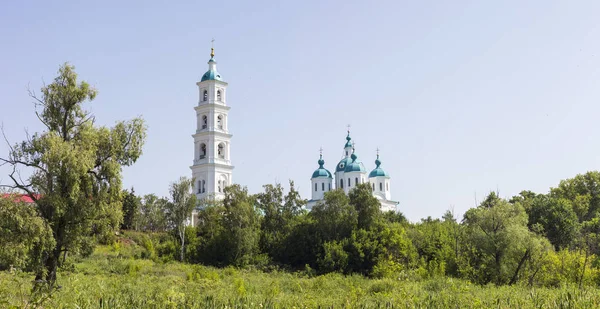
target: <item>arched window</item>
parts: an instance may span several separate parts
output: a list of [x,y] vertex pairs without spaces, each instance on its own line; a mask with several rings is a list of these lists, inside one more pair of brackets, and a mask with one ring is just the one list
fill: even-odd
[[358,184],[358,177],[356,177],[355,180],[355,186],[359,185]]
[[379,188],[380,186],[380,191],[383,191],[383,183],[378,183],[380,184]]
[[204,115],[202,117],[202,129],[206,129],[207,127],[207,117],[208,116]]
[[225,157],[225,153],[224,144],[222,143],[221,142],[218,146],[218,157],[222,159],[226,158]]
[[325,183],[322,183],[322,191],[325,191]]
[[389,191],[389,183],[386,183],[386,191]]
[[340,179],[340,188],[343,188],[344,187],[344,183],[343,179]]
[[206,153],[207,149],[206,148],[206,144],[202,143],[200,147],[200,159],[204,159],[206,157]]
[[205,180],[202,180],[202,193],[205,193],[206,191],[205,184]]
[[221,180],[219,180],[218,183],[218,192],[222,192],[221,187]]
[[351,180],[352,179],[348,178],[348,187],[351,187]]
[[315,183],[315,193],[318,189],[318,185],[319,184]]
[[204,90],[203,95],[203,101],[207,101],[208,99],[208,94],[207,90]]
[[329,191],[331,191],[331,183],[329,183],[328,190]]
[[221,90],[218,90],[217,93],[217,101],[222,101]]
[[372,186],[372,190],[375,191],[375,185],[373,182]]
[[218,127],[219,129],[223,129],[223,117],[224,116],[220,115],[217,117],[217,121]]
[[198,193],[202,193],[202,188],[201,183],[203,182],[199,181],[198,180],[198,184],[197,189],[198,187],[197,192]]

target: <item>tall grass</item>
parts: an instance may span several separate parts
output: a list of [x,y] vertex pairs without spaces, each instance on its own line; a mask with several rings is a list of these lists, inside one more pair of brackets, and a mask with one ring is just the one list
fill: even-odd
[[[521,286],[477,286],[466,281],[443,277],[423,280],[406,274],[393,279],[371,279],[357,275],[346,276],[339,274],[331,274],[313,277],[306,273],[264,272],[231,268],[222,269],[173,262],[161,263],[146,259],[133,259],[134,255],[121,247],[99,247],[90,258],[72,261],[70,269],[62,271],[58,280],[61,288],[43,303],[43,308],[416,308],[591,308],[600,307],[600,290],[593,288],[578,289],[569,285],[554,289],[548,288],[528,288]],[[34,307],[30,293],[32,275],[24,273],[0,272],[0,308],[13,308]]]

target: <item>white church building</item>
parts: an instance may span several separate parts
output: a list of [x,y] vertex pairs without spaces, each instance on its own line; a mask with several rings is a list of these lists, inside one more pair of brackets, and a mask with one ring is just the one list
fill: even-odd
[[359,160],[350,136],[349,130],[341,159],[337,164],[335,172],[335,182],[330,171],[324,168],[325,163],[322,157],[322,152],[318,162],[319,168],[313,172],[311,179],[311,185],[312,197],[307,204],[307,209],[310,210],[316,205],[324,199],[325,193],[334,189],[341,189],[347,194],[359,184],[367,183],[371,184],[373,195],[381,202],[381,211],[395,211],[398,204],[398,202],[391,200],[390,187],[390,175],[381,168],[381,164],[378,151],[375,163],[376,167],[367,175],[364,164]]
[[[194,157],[191,169],[194,181],[193,190],[198,200],[215,199],[219,200],[224,198],[224,188],[234,182],[232,176],[234,167],[231,163],[230,150],[232,134],[228,131],[228,115],[230,108],[227,104],[227,83],[223,80],[216,67],[217,63],[214,58],[214,48],[211,48],[211,57],[208,63],[208,69],[197,83],[198,88],[199,100],[194,108],[196,115],[196,130],[192,136],[194,140]],[[390,184],[390,176],[380,168],[379,154],[376,163],[377,167],[367,176],[364,166],[357,158],[348,131],[347,142],[344,149],[345,155],[338,164],[335,175],[335,184],[330,172],[323,167],[324,163],[322,156],[318,163],[320,167],[313,174],[311,179],[312,197],[307,206],[309,210],[318,202],[323,199],[324,193],[333,189],[337,186],[347,193],[359,183],[367,181],[373,185],[373,194],[381,202],[382,210],[394,210],[398,202],[391,201],[389,188]],[[197,214],[195,210],[189,223],[195,225]]]

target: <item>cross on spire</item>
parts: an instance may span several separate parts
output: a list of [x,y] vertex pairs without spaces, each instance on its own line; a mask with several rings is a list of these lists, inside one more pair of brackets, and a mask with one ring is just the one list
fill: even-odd
[[211,58],[214,57],[214,43],[215,39],[213,38],[212,37],[211,44]]
[[347,132],[350,133],[350,130],[351,126],[349,123],[347,126]]

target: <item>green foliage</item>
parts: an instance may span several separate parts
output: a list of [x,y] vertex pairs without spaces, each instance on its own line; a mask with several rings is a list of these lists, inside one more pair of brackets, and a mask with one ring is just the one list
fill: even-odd
[[[126,122],[119,122],[112,128],[94,126],[94,118],[83,107],[83,103],[96,97],[97,92],[85,82],[78,82],[73,66],[66,64],[60,67],[58,75],[53,82],[41,89],[41,98],[34,97],[41,111],[36,115],[45,127],[44,132],[36,133],[27,140],[12,147],[7,159],[1,159],[5,163],[15,167],[9,177],[14,183],[14,187],[24,191],[35,200],[37,213],[47,226],[51,228],[55,246],[51,249],[46,248],[38,255],[40,259],[36,264],[43,264],[46,271],[39,269],[36,276],[38,281],[44,279],[52,286],[56,279],[56,273],[61,261],[60,257],[66,252],[83,253],[91,251],[95,235],[106,235],[118,228],[122,218],[121,181],[121,167],[131,165],[139,158],[146,135],[144,121],[139,118]],[[31,170],[31,176],[26,182],[14,173],[21,167]]]
[[[37,305],[44,308],[276,308],[463,308],[593,308],[600,306],[600,289],[593,287],[578,288],[570,285],[553,288],[529,288],[525,286],[478,286],[464,280],[451,278],[417,279],[413,280],[391,275],[383,279],[371,279],[357,275],[330,274],[312,277],[307,277],[300,274],[276,272],[266,273],[254,270],[220,269],[198,265],[189,265],[176,262],[163,264],[145,260],[138,260],[113,252],[106,247],[100,247],[93,255],[76,263],[73,271],[61,273],[60,279],[62,288],[49,298],[41,299],[29,293],[29,285],[34,276],[24,273],[0,272],[0,308],[19,308]],[[124,242],[120,250],[124,251],[128,245]],[[389,263],[387,268],[395,268]]]
[[165,198],[160,198],[153,194],[148,194],[143,197],[143,200],[140,206],[140,211],[138,215],[138,228],[143,231],[154,232],[159,232],[166,231],[168,227],[167,215],[167,208],[169,201]]
[[516,283],[521,277],[526,263],[532,261],[531,257],[539,252],[548,252],[548,241],[536,235],[528,230],[526,213],[520,204],[511,204],[491,193],[479,207],[467,211],[464,216],[464,220],[466,228],[466,239],[460,266],[463,273],[469,279],[482,284],[492,283],[499,284]]
[[196,195],[192,193],[193,185],[193,180],[182,176],[177,182],[171,183],[169,191],[171,196],[171,201],[167,205],[167,216],[168,220],[173,227],[180,241],[180,261],[185,261],[185,256],[186,224],[197,204]]
[[584,174],[580,174],[570,179],[562,180],[556,188],[551,188],[550,193],[551,197],[558,198],[563,198],[572,202],[573,208],[578,216],[580,222],[586,221],[596,216],[600,209],[600,172],[596,171],[591,171]]
[[380,219],[381,215],[381,210],[380,212],[381,205],[379,201],[373,196],[371,186],[369,183],[364,183],[358,185],[349,192],[349,202],[355,208],[357,215],[357,228],[368,230]]
[[250,196],[246,188],[242,188],[238,185],[232,185],[225,188],[224,192],[225,196],[223,203],[225,211],[223,218],[224,235],[225,243],[225,260],[227,264],[239,266],[247,265],[258,252],[258,248],[260,233],[260,223],[258,213],[254,206],[255,202],[254,197]]
[[138,230],[139,222],[140,220],[141,200],[138,196],[136,196],[133,188],[128,192],[127,190],[123,191],[123,195],[124,195],[122,207],[123,211],[123,221],[121,225],[121,229],[134,230]]
[[47,251],[52,249],[55,245],[51,229],[43,219],[38,216],[35,207],[24,203],[18,202],[16,197],[12,196],[0,199],[0,270],[4,270],[14,268],[22,270],[37,271],[43,271],[43,266],[39,262],[43,259],[40,255]]
[[314,224],[315,232],[321,243],[329,241],[341,240],[350,236],[352,231],[357,227],[357,214],[356,210],[350,203],[348,196],[341,190],[334,190],[325,193],[324,201],[317,204],[312,210],[309,215],[315,220]]
[[[579,233],[579,225],[578,218],[571,205],[570,201],[563,198],[552,198],[543,194],[533,199],[530,207],[529,216],[529,225],[530,229],[539,230],[554,246],[556,250],[567,248],[572,244],[574,244]],[[533,225],[539,225],[538,229]]]

